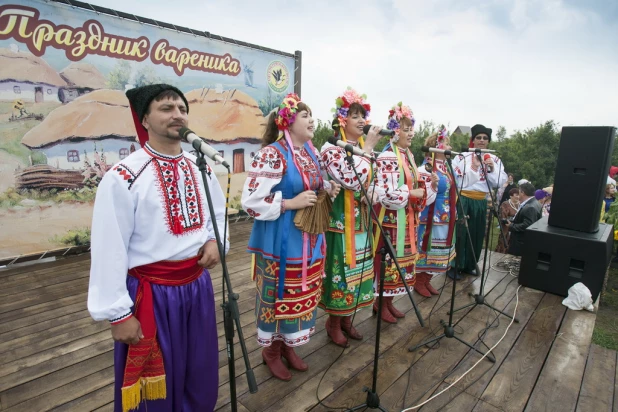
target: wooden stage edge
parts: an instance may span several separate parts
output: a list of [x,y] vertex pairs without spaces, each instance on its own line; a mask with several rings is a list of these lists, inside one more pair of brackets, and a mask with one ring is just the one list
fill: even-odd
[[[480,355],[455,339],[443,339],[431,348],[424,346],[412,353],[407,349],[443,331],[440,321],[447,320],[453,283],[443,275],[433,277],[432,284],[443,293],[437,297],[425,298],[413,295],[426,326],[421,328],[408,296],[398,296],[394,305],[407,315],[395,324],[382,324],[377,387],[382,406],[388,411],[398,411],[420,404],[454,383],[450,389],[416,410],[425,411],[611,411],[618,408],[616,352],[591,344],[596,313],[568,310],[555,295],[519,287],[514,257],[491,252],[485,286],[487,302],[511,315],[517,302],[517,318],[493,353],[497,362],[482,361],[462,379],[457,379],[480,359]],[[107,322],[93,322],[85,308],[90,260],[88,253],[78,256],[40,264],[0,269],[0,312],[0,411],[113,411],[113,344]],[[250,277],[250,256],[245,250],[253,222],[233,222],[231,229],[232,246],[227,261],[238,302],[242,332],[258,385],[258,393],[249,394],[237,332],[234,347],[238,410],[244,412],[275,411],[327,411],[351,407],[367,400],[362,387],[371,387],[377,322],[370,308],[356,312],[354,323],[364,338],[344,350],[331,343],[324,329],[326,317],[323,311],[317,311],[316,330],[309,343],[296,349],[309,365],[308,372],[292,372],[293,380],[284,383],[271,377],[261,358],[261,349],[257,343],[254,312],[255,286]],[[458,310],[454,315],[455,335],[484,352],[504,335],[511,320],[484,306]],[[232,410],[221,308],[217,305],[219,359],[219,390],[216,411]],[[472,302],[470,295],[479,291],[481,278],[468,276],[456,284],[456,308]],[[212,272],[217,304],[221,303],[221,271],[220,267]]]

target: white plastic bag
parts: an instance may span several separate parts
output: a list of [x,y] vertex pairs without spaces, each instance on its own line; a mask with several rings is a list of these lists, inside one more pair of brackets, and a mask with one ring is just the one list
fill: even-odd
[[562,302],[562,304],[573,310],[580,310],[585,309],[589,311],[594,312],[594,308],[590,290],[582,283],[578,282],[571,287],[568,291],[568,295]]

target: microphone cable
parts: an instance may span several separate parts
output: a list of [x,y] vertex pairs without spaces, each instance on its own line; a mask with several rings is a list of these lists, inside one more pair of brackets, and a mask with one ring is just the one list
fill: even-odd
[[[319,393],[320,386],[329,370],[336,364],[343,355],[347,348],[343,348],[339,354],[331,363],[325,371],[323,372],[316,388],[316,397],[318,401],[318,404],[330,410],[347,410],[347,407],[334,407],[327,405],[323,402],[326,398],[322,399],[320,398]],[[353,327],[355,317],[359,310],[358,308],[360,301],[360,285],[362,285],[365,274],[365,266],[368,260],[366,258],[361,265],[361,276],[359,282],[359,287],[358,296],[356,296],[356,303],[354,309],[354,313],[352,314],[351,327]],[[365,228],[367,232],[367,236],[364,249],[365,254],[370,245],[370,238],[372,238],[372,223],[371,210],[368,210],[368,214],[367,221],[365,222]],[[374,188],[375,186],[375,180],[377,180],[377,175],[372,167],[372,175],[369,180],[374,180]],[[374,205],[367,205],[368,209]],[[331,392],[327,397],[332,396]],[[356,176],[358,174],[354,168]],[[374,278],[375,276],[375,267],[374,269]],[[342,190],[349,190],[342,188]],[[373,254],[371,251],[369,255]],[[358,216],[362,219],[362,216]],[[375,298],[375,292],[374,294],[374,300]],[[337,390],[335,389],[333,393]]]
[[512,325],[516,316],[519,303],[519,292],[521,288],[521,284],[517,289],[515,297],[516,297],[516,302],[514,310],[513,317],[510,322],[501,338],[471,367],[464,373],[458,378],[448,386],[439,392],[428,399],[419,404],[409,407],[400,412],[408,412],[419,408],[423,406],[442,394],[454,386],[487,357],[489,353],[495,349],[502,341],[506,336]]

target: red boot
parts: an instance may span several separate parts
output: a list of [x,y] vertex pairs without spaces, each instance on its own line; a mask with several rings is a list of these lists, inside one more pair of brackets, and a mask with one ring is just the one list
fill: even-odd
[[441,293],[433,287],[430,282],[433,277],[433,276],[429,274],[425,274],[427,275],[427,280],[425,284],[426,287],[429,292],[433,295],[438,295]]
[[388,311],[396,318],[404,318],[405,314],[401,312],[394,307],[393,302],[394,297],[389,297],[384,299],[386,299],[386,300]]
[[352,315],[348,316],[346,316],[342,318],[341,323],[341,328],[348,336],[350,338],[357,340],[362,340],[363,336],[356,330],[352,324]]
[[[382,302],[382,308],[381,315],[382,321],[393,324],[397,322],[396,318],[392,315],[388,308],[387,303],[388,297],[383,297]],[[378,312],[378,305],[379,297],[374,300],[373,313],[375,314],[379,313]]]
[[416,275],[416,282],[414,286],[414,290],[420,295],[426,297],[431,297],[432,295],[426,286],[427,282],[426,279],[430,276],[424,272],[418,272]]
[[268,347],[263,348],[262,355],[264,362],[268,367],[272,375],[276,378],[285,381],[290,381],[292,377],[291,373],[282,361],[281,357],[282,351],[282,347],[284,344],[282,341],[276,340]]
[[327,334],[336,345],[346,348],[350,346],[347,339],[343,334],[341,325],[342,317],[339,316],[329,315],[329,318],[326,322],[325,329],[326,327]]
[[287,361],[289,366],[293,369],[303,372],[308,370],[308,366],[295,352],[293,347],[288,346],[284,343],[281,349],[282,355]]

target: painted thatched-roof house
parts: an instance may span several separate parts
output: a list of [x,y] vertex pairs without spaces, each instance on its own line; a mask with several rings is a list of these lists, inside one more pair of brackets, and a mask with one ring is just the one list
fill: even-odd
[[101,72],[92,64],[81,62],[73,62],[59,73],[62,78],[67,84],[67,88],[61,88],[59,92],[59,97],[62,102],[66,103],[74,100],[78,97],[94,90],[105,89],[107,81]]
[[19,100],[40,103],[48,101],[59,102],[58,89],[67,85],[65,81],[60,76],[45,60],[28,52],[21,52],[15,46],[13,49],[5,48],[0,48],[0,100],[11,101]]
[[[190,106],[189,115],[189,126],[195,133],[208,141],[233,167],[234,174],[244,172],[254,153],[258,151],[261,146],[261,137],[265,127],[266,121],[257,103],[251,96],[237,89],[218,91],[214,89],[203,88],[190,91],[185,94]],[[214,170],[221,172],[225,170],[222,166],[216,166]]]
[[136,140],[136,133],[127,98],[122,91],[104,89],[95,91],[79,97],[73,101],[52,111],[43,122],[25,134],[22,140],[24,145],[33,150],[40,150],[46,155],[48,164],[63,169],[78,169],[83,168],[87,159],[91,163],[95,155],[104,155],[108,164],[113,164],[124,158],[140,144]]

